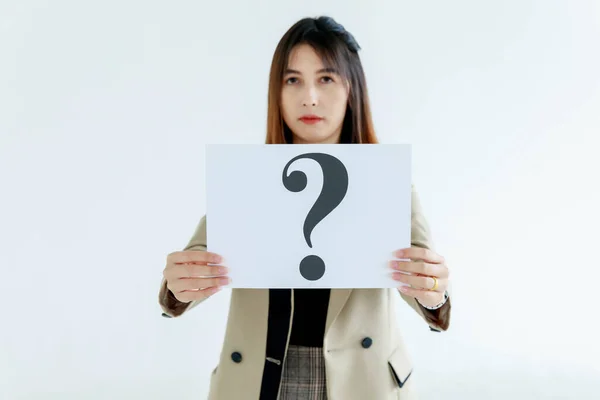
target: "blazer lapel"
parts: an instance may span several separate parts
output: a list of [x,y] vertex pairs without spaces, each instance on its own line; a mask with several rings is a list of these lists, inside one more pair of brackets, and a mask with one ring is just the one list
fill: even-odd
[[353,289],[331,289],[331,291],[326,321],[325,330],[325,335],[333,323],[346,303]]

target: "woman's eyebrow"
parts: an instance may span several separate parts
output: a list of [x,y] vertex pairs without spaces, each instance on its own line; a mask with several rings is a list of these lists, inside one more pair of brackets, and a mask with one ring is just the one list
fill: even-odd
[[[333,73],[337,74],[338,72],[335,68],[327,67],[328,68],[323,68],[316,71],[316,73]],[[300,71],[288,68],[287,68],[284,73],[285,75],[290,74],[295,74],[302,75],[302,73]]]

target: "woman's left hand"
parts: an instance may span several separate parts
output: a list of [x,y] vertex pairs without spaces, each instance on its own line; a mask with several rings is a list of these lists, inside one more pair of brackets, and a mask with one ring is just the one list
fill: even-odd
[[408,259],[411,261],[406,261],[394,260],[390,262],[391,268],[398,272],[393,272],[393,278],[411,286],[400,286],[399,290],[404,293],[417,299],[423,305],[432,307],[440,303],[444,298],[444,294],[449,284],[449,271],[445,263],[445,259],[433,251],[428,249],[413,246],[413,247],[398,250],[394,252],[394,256],[401,259]]

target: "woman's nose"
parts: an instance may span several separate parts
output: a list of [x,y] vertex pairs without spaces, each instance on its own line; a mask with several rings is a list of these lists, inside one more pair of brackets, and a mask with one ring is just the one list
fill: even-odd
[[305,95],[302,103],[304,107],[311,106],[316,106],[318,102],[318,96],[317,92],[315,88],[308,88],[307,92]]

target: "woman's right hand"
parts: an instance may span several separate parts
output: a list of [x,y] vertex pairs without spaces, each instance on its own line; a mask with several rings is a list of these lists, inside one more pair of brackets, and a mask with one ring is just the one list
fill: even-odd
[[222,262],[222,257],[217,254],[204,251],[179,251],[171,253],[167,257],[167,262],[164,270],[163,275],[167,283],[167,287],[173,294],[176,299],[184,303],[188,303],[192,301],[205,299],[219,291],[221,287],[230,283],[230,279],[226,275],[228,271],[226,267],[219,265],[207,265],[210,264],[218,264]]

